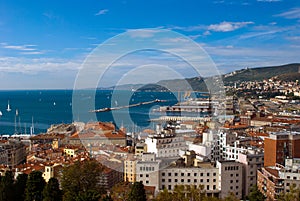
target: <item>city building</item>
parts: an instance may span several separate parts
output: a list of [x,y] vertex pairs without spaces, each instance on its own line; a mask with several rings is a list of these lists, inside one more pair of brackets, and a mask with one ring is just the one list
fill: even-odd
[[128,155],[128,156],[124,161],[124,181],[127,182],[125,181],[131,182],[135,182],[136,180],[136,162],[137,162],[136,158],[132,155]]
[[14,140],[7,140],[9,141],[4,141],[0,143],[0,164],[2,164],[7,166],[11,168],[16,166],[19,164],[26,162],[26,148],[24,144],[20,141]]
[[242,187],[243,191],[243,195],[245,196],[249,195],[250,191],[252,187],[253,186],[257,184],[257,170],[263,167],[264,161],[264,153],[262,149],[247,149],[238,154],[238,158],[236,161],[241,163],[243,168],[243,185]]
[[167,133],[163,134],[158,134],[150,135],[146,138],[145,142],[147,145],[147,151],[151,153],[155,153],[157,158],[164,157],[179,157],[180,154],[179,154],[181,150],[186,150],[187,148],[186,142],[185,142],[183,137],[181,136],[177,136],[176,134],[172,133]]
[[160,162],[161,161],[156,159],[156,155],[153,153],[143,153],[142,158],[142,159],[136,162],[136,181],[142,181],[145,186],[151,186],[155,187],[155,192],[158,193],[159,189],[159,181],[160,177],[159,176]]
[[270,133],[269,136],[264,138],[264,142],[265,156],[264,165],[265,167],[270,166],[275,166],[277,162],[278,163],[284,165],[284,162],[286,158],[300,158],[300,134],[299,132],[281,131],[283,132],[278,132]]
[[234,161],[217,161],[216,166],[218,168],[219,174],[218,173],[219,179],[219,185],[220,193],[219,198],[223,199],[230,194],[228,193],[233,193],[238,199],[242,199],[243,179],[243,169],[242,164]]

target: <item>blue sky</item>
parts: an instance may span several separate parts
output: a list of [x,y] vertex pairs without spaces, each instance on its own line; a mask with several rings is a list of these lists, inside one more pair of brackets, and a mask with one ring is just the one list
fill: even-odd
[[[78,1],[39,0],[32,1],[0,0],[0,89],[68,88],[72,88],[78,71],[88,55],[100,44],[117,35],[133,29],[151,28],[172,30],[191,38],[201,46],[210,56],[221,73],[226,73],[240,68],[287,64],[286,63],[300,62],[300,1],[296,0],[158,0],[145,1],[137,0],[94,0]],[[124,73],[124,67],[132,65],[142,65],[142,61],[149,59],[149,53],[136,53],[118,61],[118,66],[124,66],[120,73]],[[141,31],[134,37],[146,38],[151,36],[151,32]],[[105,85],[114,85],[106,80]],[[188,74],[183,76],[193,76],[193,73]]]

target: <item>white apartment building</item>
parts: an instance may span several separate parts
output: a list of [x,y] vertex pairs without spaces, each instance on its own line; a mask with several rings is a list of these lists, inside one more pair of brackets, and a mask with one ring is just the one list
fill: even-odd
[[256,185],[257,181],[257,170],[263,167],[264,161],[264,155],[263,150],[259,149],[247,149],[238,154],[238,158],[236,161],[241,163],[243,166],[243,194],[244,196],[249,195],[252,186]]
[[279,173],[279,177],[282,179],[284,179],[284,186],[285,192],[289,192],[291,187],[294,186],[294,188],[300,188],[300,160],[299,158],[296,158],[292,159],[286,159],[285,162],[285,166],[280,166],[281,168],[278,173]]
[[155,153],[157,158],[172,157],[179,157],[181,149],[182,150],[187,150],[187,145],[182,136],[178,136],[174,134],[170,133],[171,134],[159,134],[149,135],[145,140],[146,145],[147,143],[147,152],[151,153]]
[[160,161],[158,160],[156,160],[156,155],[153,153],[143,153],[142,158],[142,160],[138,161],[136,161],[136,181],[142,181],[145,186],[154,186],[155,188],[156,194],[159,190],[159,175]]
[[219,197],[223,199],[224,198],[230,193],[233,193],[238,199],[242,199],[242,191],[243,185],[242,187],[243,179],[243,173],[242,164],[234,161],[217,161],[216,166],[218,168],[219,172],[218,177],[219,175],[219,183],[220,195]]
[[160,170],[160,190],[163,190],[165,188],[169,190],[173,190],[176,185],[195,185],[197,186],[202,185],[208,196],[214,196],[218,197],[220,192],[219,183],[219,170],[215,167],[209,163],[202,163],[197,167],[171,167]]

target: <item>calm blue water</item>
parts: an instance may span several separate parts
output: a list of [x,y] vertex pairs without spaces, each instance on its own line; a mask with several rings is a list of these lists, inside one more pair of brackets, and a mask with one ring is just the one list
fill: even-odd
[[[72,110],[72,90],[23,90],[21,91],[0,91],[0,110],[3,114],[0,118],[0,134],[12,134],[16,132],[21,133],[29,133],[32,120],[34,121],[35,133],[45,132],[47,128],[49,128],[51,124],[66,123],[70,123],[75,120],[84,121],[88,121],[80,116],[81,113],[88,113],[88,111],[81,111],[73,117]],[[120,121],[130,131],[133,127],[141,129],[152,126],[148,119],[157,117],[161,114],[155,114],[151,112],[153,108],[165,105],[172,105],[177,103],[176,94],[165,92],[132,92],[124,91],[114,92],[114,98],[112,101],[112,91],[104,90],[100,90],[96,92],[95,101],[95,108],[97,109],[107,107],[112,107],[128,105],[128,99],[121,98],[130,95],[129,104],[155,100],[155,99],[168,100],[168,102],[154,103],[131,108],[128,110],[122,110],[114,111],[114,117],[111,112],[97,113],[97,121],[110,121],[115,122],[117,117],[119,123],[116,125],[120,127]],[[93,98],[88,96],[84,94],[80,97],[83,105],[85,100]],[[8,101],[10,102],[11,112],[6,111]],[[16,110],[18,110],[18,115],[16,118]],[[130,118],[125,118],[129,116]]]

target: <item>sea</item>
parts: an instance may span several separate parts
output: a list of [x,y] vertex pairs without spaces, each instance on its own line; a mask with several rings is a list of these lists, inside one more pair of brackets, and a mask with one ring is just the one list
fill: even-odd
[[[110,122],[114,122],[117,127],[125,127],[128,132],[139,131],[148,128],[155,128],[149,119],[157,118],[162,115],[166,115],[159,112],[153,112],[153,109],[163,106],[167,106],[176,104],[180,98],[177,93],[167,92],[124,91],[104,90],[95,90],[91,93],[79,93],[72,90],[15,90],[11,91],[0,91],[0,115],[0,135],[7,134],[11,135],[17,133],[30,134],[30,127],[34,127],[34,134],[45,133],[51,125],[65,123],[95,121]],[[148,104],[105,112],[94,113],[95,118],[87,119],[85,115],[89,115],[94,112],[89,110],[96,109],[118,107],[139,103],[152,101],[158,99],[164,102],[153,102]],[[92,108],[83,107],[78,107],[78,102],[82,106],[86,104],[92,104]],[[8,103],[12,111],[7,111]],[[74,94],[81,95],[74,98]],[[95,96],[93,98],[91,94]]]

